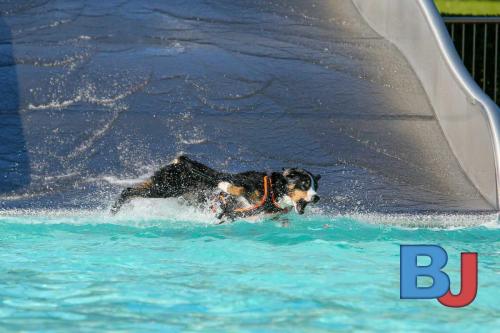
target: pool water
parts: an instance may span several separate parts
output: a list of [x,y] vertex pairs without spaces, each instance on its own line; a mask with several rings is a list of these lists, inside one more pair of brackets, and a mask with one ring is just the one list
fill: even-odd
[[[1,331],[101,332],[106,331],[164,332],[191,331],[216,332],[279,332],[382,331],[491,332],[500,330],[500,286],[500,232],[495,216],[327,215],[311,213],[301,217],[290,214],[287,225],[273,220],[216,225],[207,217],[184,214],[179,210],[178,216],[164,217],[125,213],[117,217],[83,212],[1,215],[0,220],[0,323]],[[469,307],[458,309],[446,308],[434,300],[399,300],[399,244],[439,244],[448,251],[449,261],[445,271],[450,275],[453,292],[459,292],[459,252],[474,251],[479,252],[479,286],[477,298]]]
[[[350,1],[216,0],[183,1],[93,0],[82,1],[12,0],[0,3],[0,332],[155,332],[198,331],[207,332],[456,331],[500,332],[499,301],[500,228],[495,215],[407,215],[425,212],[477,212],[491,209],[456,162],[417,76],[393,44],[374,33]],[[125,187],[142,182],[181,152],[222,172],[281,170],[285,167],[301,167],[321,176],[319,206],[300,217],[290,213],[289,221],[262,220],[216,225],[211,217],[176,204],[136,202],[112,218],[106,211]],[[434,300],[399,300],[399,244],[423,244],[442,245],[450,255],[447,268],[454,292],[458,289],[460,251],[479,252],[479,293],[475,302],[465,309],[447,309]],[[386,213],[340,215],[357,211]]]

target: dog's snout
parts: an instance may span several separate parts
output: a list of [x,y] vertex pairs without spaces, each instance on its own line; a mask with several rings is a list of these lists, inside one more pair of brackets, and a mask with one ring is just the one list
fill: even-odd
[[320,199],[321,198],[317,195],[314,195],[312,198],[312,202],[315,203],[317,203]]

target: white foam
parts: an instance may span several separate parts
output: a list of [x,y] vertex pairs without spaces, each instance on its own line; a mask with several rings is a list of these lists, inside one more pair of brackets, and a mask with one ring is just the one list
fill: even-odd
[[105,176],[101,178],[100,179],[104,180],[110,184],[124,186],[132,186],[140,183],[144,181],[148,178],[148,175],[144,175],[137,178],[129,178],[121,179],[114,176]]
[[47,24],[33,27],[30,27],[25,29],[21,29],[14,31],[13,32],[14,35],[23,34],[21,33],[26,33],[43,30],[43,29],[52,28],[71,22],[73,21],[69,19],[63,19],[61,20],[57,20]]
[[40,104],[36,105],[31,103],[28,105],[28,109],[31,110],[37,110],[54,109],[61,110],[70,106],[80,101],[81,101],[81,97],[77,96],[76,98],[68,100],[62,101],[55,100],[45,104]]
[[116,214],[115,219],[135,220],[154,219],[159,219],[173,221],[187,221],[195,223],[210,224],[216,223],[217,219],[207,211],[190,206],[177,199],[135,199],[125,206]]
[[[174,225],[181,228],[191,225],[213,225],[219,222],[208,208],[195,208],[177,199],[136,199],[123,206],[121,210],[115,215],[111,215],[109,210],[36,210],[23,209],[9,210],[0,210],[0,222],[14,218],[13,222],[29,224],[74,224],[78,225],[91,224],[113,224],[140,227],[144,227]],[[304,222],[313,222],[319,220],[323,223],[333,224],[340,219],[350,219],[354,221],[374,225],[386,225],[411,230],[424,229],[437,230],[450,230],[482,227],[490,229],[500,229],[499,217],[497,213],[483,214],[398,214],[364,213],[331,214],[323,212],[319,207],[307,207],[305,215],[300,216],[290,213],[294,220],[305,220]],[[255,216],[257,217],[246,218],[244,222],[257,223],[264,220],[269,216]],[[110,177],[113,182],[135,182],[139,179],[121,180]],[[26,217],[34,217],[27,220]]]
[[204,133],[203,129],[197,126],[194,126],[191,131],[185,132],[181,132],[176,134],[177,142],[186,145],[193,145],[202,144],[207,142],[207,139]]
[[99,224],[112,224],[139,227],[161,227],[167,225],[172,226],[172,224],[182,227],[190,224],[203,225],[211,225],[215,224],[219,221],[206,210],[198,209],[191,206],[185,205],[180,201],[176,199],[136,199],[126,205],[115,215],[111,215],[109,210],[32,210],[26,209],[8,210],[0,211],[0,222],[11,222],[23,224],[70,224],[74,225]]
[[105,95],[97,96],[103,92],[99,92],[94,83],[90,82],[79,88],[73,97],[65,100],[62,100],[56,97],[48,103],[36,104],[29,103],[28,107],[29,110],[37,110],[54,109],[61,110],[80,102],[84,102],[103,106],[112,107],[116,106],[116,103],[122,100],[145,87],[151,79],[148,77],[134,86],[126,88],[126,90],[122,92],[116,92],[112,97],[110,92]]
[[139,165],[134,165],[135,169],[142,173],[138,177],[130,178],[120,178],[114,175],[105,175],[95,178],[87,178],[88,182],[104,181],[112,185],[115,185],[123,187],[127,186],[131,186],[139,184],[143,182],[152,176],[152,175],[158,168],[154,166],[150,165],[145,165],[137,164]]
[[371,213],[353,213],[351,214],[339,215],[340,216],[353,219],[364,223],[378,225],[387,225],[400,227],[408,229],[418,229],[422,228],[439,230],[442,229],[459,229],[475,227],[500,228],[499,217],[499,213],[471,214],[393,214]]

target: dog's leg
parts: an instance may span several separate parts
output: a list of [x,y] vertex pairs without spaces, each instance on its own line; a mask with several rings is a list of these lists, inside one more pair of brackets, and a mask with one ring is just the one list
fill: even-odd
[[151,196],[150,186],[152,182],[148,181],[136,187],[130,187],[123,190],[119,198],[113,205],[111,209],[111,212],[113,215],[117,213],[123,205],[129,201],[134,198],[141,197],[145,198]]
[[234,207],[235,209],[237,203],[235,198],[231,196],[225,195],[222,192],[219,196],[220,200],[220,212],[216,217],[219,221],[219,222],[215,224],[222,224],[226,222],[233,222],[236,216],[234,213]]
[[271,220],[275,221],[279,223],[281,227],[285,228],[290,227],[291,222],[290,221],[287,217],[280,215],[276,215],[272,217],[271,216]]

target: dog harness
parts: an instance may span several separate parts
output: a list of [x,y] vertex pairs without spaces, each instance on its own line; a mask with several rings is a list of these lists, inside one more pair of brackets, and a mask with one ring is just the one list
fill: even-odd
[[264,208],[264,210],[272,205],[272,209],[277,209],[280,211],[284,209],[279,206],[276,201],[274,193],[272,189],[272,182],[269,176],[264,176],[263,179],[264,188],[264,192],[262,197],[260,201],[254,205],[250,207],[242,208],[237,208],[233,211],[240,213],[251,212],[259,209],[260,208]]
[[[218,218],[222,218],[223,216],[236,217],[242,217],[249,216],[264,212],[269,213],[285,212],[288,211],[288,208],[282,208],[276,201],[275,195],[272,186],[272,182],[270,177],[264,175],[263,180],[263,195],[259,202],[258,202],[252,206],[243,208],[236,208],[232,210],[223,209],[223,213],[219,214]],[[221,194],[219,197],[220,202],[224,205],[226,204],[225,197]]]

